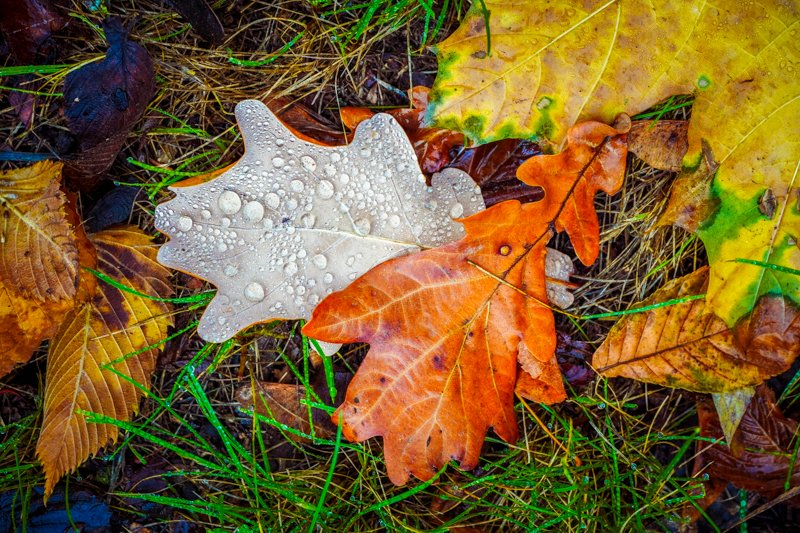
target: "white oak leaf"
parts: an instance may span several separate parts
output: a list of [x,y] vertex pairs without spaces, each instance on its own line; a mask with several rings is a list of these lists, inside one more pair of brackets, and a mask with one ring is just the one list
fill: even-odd
[[156,227],[171,238],[159,251],[158,260],[163,264],[203,278],[219,288],[200,321],[197,333],[208,342],[223,342],[251,324],[277,319],[307,319],[318,302],[385,260],[424,248],[436,247],[463,237],[463,227],[453,220],[485,209],[480,190],[467,174],[459,171],[436,176],[429,187],[419,168],[413,148],[399,124],[387,114],[378,114],[359,125],[351,144],[339,147],[320,146],[295,137],[262,102],[250,100],[237,104],[236,115],[245,145],[245,154],[229,171],[203,184],[172,188],[177,197],[156,207]]

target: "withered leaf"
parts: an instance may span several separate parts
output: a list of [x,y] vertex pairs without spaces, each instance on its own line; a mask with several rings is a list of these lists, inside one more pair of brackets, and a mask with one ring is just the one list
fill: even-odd
[[[800,471],[794,463],[793,452],[798,426],[796,421],[785,417],[775,402],[775,394],[765,385],[761,385],[757,390],[746,411],[736,434],[738,444],[732,448],[721,444],[709,445],[705,442],[698,442],[699,456],[696,461],[695,470],[704,469],[713,480],[725,480],[742,489],[755,491],[768,498],[776,497],[785,491],[787,479],[791,488],[800,484]],[[711,402],[706,400],[697,404],[701,436],[718,440],[723,437],[719,419]]]
[[139,120],[155,90],[154,70],[151,58],[142,46],[129,40],[127,31],[119,18],[109,17],[103,25],[109,48],[103,61],[88,64],[67,74],[64,86],[65,112],[70,132],[76,137],[80,151],[67,158],[65,176],[83,189],[94,186],[99,176],[111,166],[133,125]]
[[[129,379],[148,389],[157,353],[171,323],[170,304],[122,291],[100,280],[94,298],[68,313],[49,348],[42,429],[37,445],[37,455],[43,464],[46,477],[45,495],[49,496],[58,481],[64,474],[72,471],[103,446],[116,440],[119,429],[114,425],[89,422],[79,410],[97,413],[120,420],[128,420],[137,410],[141,392]],[[151,297],[161,298],[169,296],[172,291],[168,283],[169,272],[155,261],[156,250],[149,237],[135,227],[121,227],[89,236],[97,250],[99,271],[122,284]]]
[[62,164],[46,161],[28,167],[0,173],[0,280],[7,290],[15,291],[20,296],[41,301],[54,301],[70,299],[75,295],[79,277],[78,250],[72,225],[68,222],[65,207],[66,198],[60,190]]
[[[724,321],[710,312],[705,299],[695,299],[626,316],[616,324],[595,354],[593,364],[605,377],[621,376],[663,385],[701,392],[720,393],[757,385],[789,368],[797,354],[797,347],[800,342],[800,312],[789,303],[778,297],[762,297],[752,314],[731,330]],[[704,293],[708,280],[708,267],[704,267],[688,275],[669,283],[643,302],[643,306]]]
[[688,132],[689,122],[684,120],[643,120],[641,121],[634,121],[628,134],[628,149],[646,163],[654,168],[676,172],[681,170],[683,158],[688,149]]

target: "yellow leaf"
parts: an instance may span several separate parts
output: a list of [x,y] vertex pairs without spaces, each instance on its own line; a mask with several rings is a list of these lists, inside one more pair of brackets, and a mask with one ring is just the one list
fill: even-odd
[[[119,431],[115,425],[89,423],[79,411],[95,412],[119,420],[128,420],[136,412],[141,392],[130,381],[148,389],[159,346],[172,322],[169,304],[120,290],[100,280],[94,298],[69,313],[51,343],[48,360],[42,431],[37,446],[37,454],[42,462],[46,476],[46,496],[50,495],[56,483],[64,474],[73,470],[103,446],[116,440]],[[97,249],[99,271],[122,284],[151,297],[164,297],[172,293],[167,281],[170,273],[155,261],[156,247],[145,234],[132,226],[104,231],[89,237]]]
[[66,198],[60,189],[62,164],[46,161],[24,168],[0,173],[0,280],[8,290],[14,290],[23,296],[35,298],[41,301],[70,299],[75,295],[79,277],[78,251],[72,228],[67,219],[65,208]]

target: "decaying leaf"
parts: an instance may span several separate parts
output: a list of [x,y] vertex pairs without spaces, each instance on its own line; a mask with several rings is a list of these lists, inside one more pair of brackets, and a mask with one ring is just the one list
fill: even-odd
[[[512,399],[517,379],[517,358],[521,352],[527,393],[551,404],[566,397],[554,354],[556,339],[552,312],[548,309],[543,265],[550,231],[537,205],[508,201],[462,220],[467,235],[458,242],[385,262],[363,275],[343,291],[330,295],[318,306],[303,333],[330,342],[370,342],[370,349],[335,416],[341,420],[345,437],[358,442],[382,434],[389,477],[396,484],[406,483],[410,474],[426,480],[451,459],[458,460],[464,469],[474,468],[489,426],[505,441],[514,443],[518,434]],[[528,386],[534,378],[543,381],[538,390]]]
[[[86,270],[81,270],[75,295],[71,298],[42,301],[32,296],[28,297],[20,296],[17,290],[10,290],[0,281],[0,349],[0,377],[9,372],[15,365],[27,362],[35,350],[43,341],[52,337],[58,329],[65,315],[75,307],[93,296],[96,286],[96,278]],[[97,259],[94,247],[89,241],[79,223],[77,214],[70,203],[65,206],[66,221],[72,228],[71,233],[77,246],[80,266],[95,268]]]
[[69,130],[77,139],[80,152],[68,158],[64,171],[67,179],[83,188],[92,187],[99,176],[111,166],[132,127],[142,115],[155,91],[155,82],[152,61],[144,48],[128,39],[128,31],[122,27],[121,19],[110,17],[103,25],[109,48],[103,61],[88,64],[66,75],[64,89],[65,113]]
[[[800,484],[800,470],[796,466],[793,452],[797,431],[797,421],[785,417],[775,402],[775,395],[765,384],[758,388],[745,413],[735,438],[739,441],[737,446],[730,447],[719,444],[709,446],[706,442],[698,441],[698,455],[695,470],[703,469],[714,480],[725,480],[742,489],[755,491],[770,499],[784,493],[787,487],[794,487]],[[723,438],[720,422],[710,400],[698,403],[698,414],[702,437],[713,439]]]
[[14,60],[16,65],[34,64],[39,57],[43,48],[50,39],[52,31],[56,31],[64,26],[65,20],[54,8],[50,0],[20,0],[13,2],[5,3],[0,14],[0,33],[5,41]]
[[[767,379],[787,370],[798,354],[797,347],[800,342],[800,313],[793,305],[775,297],[763,297],[750,317],[739,322],[732,331],[725,322],[709,311],[707,302],[703,299],[695,299],[626,316],[614,326],[594,356],[593,365],[606,377],[622,376],[667,386],[702,392],[721,393],[758,385]],[[689,275],[670,282],[641,304],[645,306],[673,299],[703,294],[708,282],[708,268],[704,267]]]
[[156,226],[172,238],[159,252],[159,261],[212,282],[220,289],[202,317],[198,331],[205,340],[222,342],[251,324],[276,319],[308,318],[315,305],[326,295],[342,288],[372,267],[392,257],[457,240],[464,232],[453,219],[484,209],[479,190],[467,175],[456,170],[435,177],[429,188],[418,166],[414,152],[399,124],[387,115],[377,115],[360,125],[351,144],[343,147],[324,147],[294,137],[260,101],[244,101],[235,110],[245,143],[245,155],[233,168],[212,181],[188,187],[175,187],[176,198],[156,207]]
[[688,121],[682,120],[643,120],[641,121],[633,121],[628,136],[628,149],[638,157],[650,166],[659,169],[677,172],[681,170],[683,158],[688,149]]
[[454,156],[449,165],[464,171],[470,175],[480,187],[487,207],[494,205],[503,201],[514,199],[524,202],[540,201],[543,196],[542,188],[530,186],[516,178],[516,171],[523,162],[542,153],[538,144],[530,141],[520,140],[502,140],[464,149]]
[[711,195],[711,181],[719,166],[714,160],[710,148],[706,142],[703,151],[703,156],[697,166],[680,174],[672,186],[669,199],[656,222],[656,226],[665,226],[674,225],[695,233],[702,223],[710,218],[719,206],[719,201]]
[[622,185],[625,172],[627,149],[626,133],[628,128],[619,129],[597,122],[585,122],[572,127],[568,133],[566,147],[558,154],[550,156],[539,156],[531,158],[521,165],[517,172],[518,178],[529,185],[542,187],[545,193],[543,199],[535,205],[544,210],[543,217],[554,221],[557,231],[567,231],[579,260],[588,266],[595,261],[599,253],[599,223],[594,207],[594,197],[599,189],[609,194],[615,194]]
[[0,173],[0,280],[7,290],[13,291],[22,297],[35,299],[43,302],[70,299],[75,296],[79,278],[78,249],[72,227],[67,219],[65,208],[66,198],[60,190],[62,164],[46,161],[24,168]]
[[[311,421],[309,419],[309,408],[301,402],[307,397],[304,386],[294,384],[263,382],[255,382],[254,384],[241,387],[236,393],[236,399],[242,409],[253,409],[256,413],[274,420],[278,424],[294,429],[308,435],[312,434],[311,422],[314,423],[314,436],[321,438],[329,438],[335,435],[336,430],[327,414],[317,409],[312,410]],[[287,431],[286,436],[293,441],[303,443],[310,440]]]
[[[68,313],[50,345],[48,360],[42,429],[37,445],[37,454],[43,465],[46,477],[45,493],[49,496],[58,480],[108,443],[116,440],[119,430],[114,425],[89,423],[79,410],[97,413],[120,420],[128,420],[137,409],[141,392],[129,379],[148,389],[157,353],[172,321],[169,304],[123,291],[100,280],[94,298]],[[156,250],[149,237],[132,226],[98,232],[90,237],[97,250],[99,271],[113,279],[147,296],[164,298],[172,292],[168,282],[169,272],[155,261]]]

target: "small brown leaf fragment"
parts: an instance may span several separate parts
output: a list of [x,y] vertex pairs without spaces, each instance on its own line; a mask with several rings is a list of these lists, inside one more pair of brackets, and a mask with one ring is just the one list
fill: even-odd
[[54,8],[50,0],[16,0],[3,3],[3,8],[0,12],[0,31],[10,51],[16,65],[33,64],[43,54],[43,50],[50,40],[51,32],[61,29],[64,25],[64,19]]
[[35,299],[39,301],[55,301],[74,298],[79,278],[78,250],[73,229],[67,218],[65,207],[66,199],[61,190],[61,163],[46,161],[28,167],[0,173],[0,280],[8,290],[12,290],[22,297]]
[[[779,297],[763,297],[751,315],[736,325],[734,332],[719,318],[709,311],[705,299],[696,299],[627,316],[616,324],[595,354],[593,364],[606,377],[621,376],[657,384],[700,392],[721,393],[756,385],[788,369],[796,357],[800,346],[800,319],[796,308]],[[642,307],[673,299],[703,294],[708,284],[708,268],[704,267],[691,274],[670,282],[642,303]]]
[[[308,407],[301,402],[307,397],[303,386],[292,384],[264,382],[258,381],[240,388],[236,393],[236,398],[242,408],[253,409],[256,413],[274,420],[277,424],[284,425],[307,435],[312,435],[312,430]],[[335,433],[335,428],[328,417],[315,417],[311,414],[314,425],[314,436],[322,438],[331,438]],[[286,432],[287,437],[293,441],[300,443],[310,442],[308,439],[291,432]]]
[[651,167],[676,172],[680,171],[682,167],[682,160],[688,149],[688,121],[680,120],[644,120],[633,122],[628,135],[629,150]]
[[759,211],[765,216],[769,218],[773,217],[777,208],[777,200],[772,190],[767,188],[759,201]]
[[[171,306],[167,303],[120,290],[104,282],[98,282],[93,299],[69,312],[49,347],[42,429],[37,445],[37,454],[43,465],[46,477],[45,498],[49,497],[59,479],[66,473],[72,471],[103,446],[116,440],[119,430],[115,425],[90,423],[79,410],[92,412],[126,421],[137,411],[141,391],[133,382],[147,389],[161,343],[166,337],[167,328],[172,325]],[[89,236],[98,251],[98,270],[118,282],[148,296],[161,298],[169,296],[172,291],[167,281],[171,273],[155,261],[156,249],[147,235],[133,227],[122,227]]]
[[[705,469],[712,481],[721,480],[732,483],[739,488],[755,491],[767,498],[773,498],[785,492],[787,479],[791,488],[800,485],[800,470],[793,463],[793,441],[798,429],[797,421],[785,417],[775,402],[775,394],[765,385],[759,386],[743,417],[736,435],[740,442],[740,454],[736,454],[727,446],[720,444],[710,445],[706,442],[698,441],[699,456],[694,470]],[[722,439],[723,435],[719,419],[713,404],[709,399],[698,403],[698,414],[701,436],[712,439]]]
[[697,169],[686,171],[679,176],[673,184],[667,204],[656,222],[656,226],[664,226],[675,225],[694,233],[701,223],[707,220],[717,210],[718,202],[713,196],[710,187],[711,181],[718,168],[710,148],[707,143],[703,142],[703,156]]

